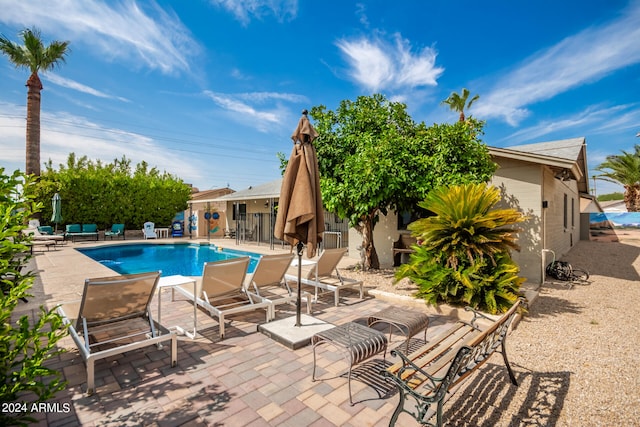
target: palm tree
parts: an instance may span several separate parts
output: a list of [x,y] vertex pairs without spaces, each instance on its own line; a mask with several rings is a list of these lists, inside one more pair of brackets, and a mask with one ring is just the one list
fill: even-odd
[[625,188],[624,197],[625,204],[628,212],[636,212],[640,211],[640,145],[635,144],[635,153],[629,153],[622,150],[622,155],[613,155],[607,156],[606,160],[595,169],[604,173],[598,176],[604,180],[622,185]]
[[451,110],[456,111],[460,113],[459,119],[460,123],[465,121],[464,109],[466,108],[469,109],[474,102],[479,99],[479,95],[475,95],[467,104],[467,100],[470,94],[469,90],[463,87],[461,95],[453,91],[450,96],[441,103],[443,104],[447,104]]
[[51,70],[61,63],[65,62],[65,57],[68,51],[69,42],[52,41],[48,46],[44,46],[39,31],[35,29],[25,29],[20,34],[24,42],[22,46],[11,41],[3,35],[0,38],[0,49],[17,68],[28,68],[31,74],[26,83],[28,89],[27,102],[26,147],[26,174],[40,175],[40,126],[41,92],[43,88],[38,72]]

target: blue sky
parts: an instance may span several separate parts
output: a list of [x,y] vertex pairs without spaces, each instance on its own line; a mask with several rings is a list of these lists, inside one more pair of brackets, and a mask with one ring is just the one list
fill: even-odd
[[[186,1],[66,0],[53,7],[50,0],[0,0],[0,33],[17,42],[20,29],[37,26],[45,40],[69,40],[71,50],[65,65],[43,75],[41,159],[63,164],[70,152],[106,161],[125,156],[135,163],[142,161],[178,176],[202,190],[229,186],[236,191],[280,177],[276,152],[291,153],[291,136],[302,109],[321,104],[334,110],[342,100],[381,92],[390,99],[405,102],[414,120],[428,124],[457,121],[457,115],[440,104],[443,99],[465,87],[481,97],[467,113],[486,121],[485,144],[500,147],[584,136],[587,140],[590,173],[608,155],[634,149],[640,129],[640,0],[626,1],[489,1],[408,0],[404,1],[192,0]],[[0,59],[0,166],[10,171],[24,168],[24,151],[27,70],[16,70],[3,55]],[[619,190],[616,186],[597,181],[597,194]]]

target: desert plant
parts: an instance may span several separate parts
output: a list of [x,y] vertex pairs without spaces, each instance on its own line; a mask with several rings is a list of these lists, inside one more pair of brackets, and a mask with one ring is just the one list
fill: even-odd
[[45,366],[45,362],[63,351],[57,348],[56,343],[66,335],[66,329],[62,327],[62,320],[53,310],[49,311],[41,306],[39,315],[32,323],[26,314],[18,318],[14,312],[20,301],[26,298],[35,278],[34,272],[24,271],[29,259],[29,240],[21,232],[31,215],[39,210],[40,205],[33,202],[33,180],[17,171],[10,175],[4,175],[4,169],[0,167],[0,279],[2,286],[2,294],[0,298],[0,367],[0,405],[12,405],[13,410],[9,412],[0,412],[0,425],[25,425],[36,420],[30,416],[29,408],[33,405],[48,400],[65,387],[60,373]]
[[427,218],[419,219],[408,226],[419,242],[408,263],[401,266],[396,272],[396,280],[407,277],[418,285],[419,291],[416,296],[423,298],[429,303],[435,305],[442,302],[457,305],[468,305],[491,313],[504,312],[516,300],[520,285],[525,280],[518,276],[519,269],[510,256],[510,250],[517,250],[516,237],[518,230],[513,225],[526,219],[521,213],[513,209],[494,209],[501,197],[498,189],[482,184],[466,184],[449,187],[441,187],[429,193],[426,199],[419,206],[435,214]]

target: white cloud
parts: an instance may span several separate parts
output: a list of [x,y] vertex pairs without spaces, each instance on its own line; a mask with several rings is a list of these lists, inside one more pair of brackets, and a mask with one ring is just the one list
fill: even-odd
[[482,97],[482,102],[475,106],[475,113],[483,118],[500,117],[510,124],[514,126],[530,114],[526,106],[552,98],[570,89],[594,82],[622,68],[640,62],[640,2],[634,2],[621,17],[601,26],[588,28],[527,59],[518,67],[496,82],[492,91],[487,95]]
[[60,40],[72,40],[71,49],[75,43],[83,43],[90,47],[96,54],[109,59],[127,60],[135,67],[145,67],[156,69],[165,74],[190,73],[189,59],[200,52],[200,47],[191,37],[190,32],[173,12],[161,9],[155,2],[151,1],[147,10],[143,10],[136,1],[128,0],[121,0],[110,2],[94,0],[61,0],[52,8],[50,0],[34,0],[24,1],[0,0],[0,22],[27,27],[37,27],[50,37]]
[[[288,93],[268,92],[256,92],[233,94],[220,93],[206,90],[203,94],[213,101],[217,105],[224,110],[231,120],[262,132],[272,131],[274,126],[278,127],[290,121],[292,115],[289,108],[286,108],[283,103],[289,103],[300,104],[309,102],[308,98],[302,95]],[[259,108],[258,105],[269,104],[268,108]]]
[[437,86],[437,80],[445,69],[435,65],[437,53],[432,47],[426,47],[414,52],[408,40],[403,39],[399,34],[395,34],[394,43],[390,43],[378,37],[368,38],[363,37],[353,40],[340,39],[335,43],[344,55],[351,68],[348,72],[356,83],[374,92],[382,90],[404,90],[424,86]]
[[252,16],[261,20],[265,15],[273,14],[279,22],[282,22],[294,19],[297,14],[298,4],[298,0],[211,0],[211,3],[227,10],[233,14],[243,25],[248,25]]
[[84,93],[98,97],[119,100],[123,102],[131,102],[125,98],[116,96],[110,95],[80,83],[48,72],[45,76],[44,74],[42,78],[56,85],[68,88]]
[[[569,130],[578,129],[581,135],[595,135],[605,133],[620,132],[637,127],[640,123],[640,112],[634,104],[609,107],[605,107],[598,105],[589,106],[580,112],[557,119],[541,121],[535,125],[521,129],[507,136],[499,141],[508,141],[510,145],[535,140],[543,136],[560,135],[557,137],[563,137]],[[629,130],[629,134],[634,133]]]
[[[54,114],[43,112],[41,116],[41,164],[51,159],[55,169],[60,164],[66,164],[69,153],[74,152],[78,156],[86,156],[92,160],[100,160],[108,163],[125,155],[134,165],[144,160],[152,167],[156,167],[161,171],[166,171],[187,181],[199,179],[197,173],[198,168],[194,167],[194,159],[189,159],[187,155],[175,154],[167,157],[166,148],[150,137],[116,128],[108,128],[83,118],[64,113]],[[25,155],[25,108],[12,104],[0,103],[0,126],[3,130],[0,134],[0,150],[3,154],[0,165],[12,171],[16,169],[24,169]]]

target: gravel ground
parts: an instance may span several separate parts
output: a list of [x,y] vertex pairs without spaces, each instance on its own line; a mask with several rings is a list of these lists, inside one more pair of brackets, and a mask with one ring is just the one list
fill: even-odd
[[[587,269],[591,273],[590,282],[569,287],[565,282],[547,281],[540,289],[528,312],[508,338],[508,356],[519,383],[518,387],[510,385],[500,354],[495,354],[482,369],[482,373],[471,377],[464,386],[445,406],[445,420],[457,420],[451,425],[478,426],[640,426],[640,327],[638,323],[640,309],[640,240],[628,240],[620,242],[579,242],[562,260],[569,261],[573,266]],[[398,285],[392,285],[393,272],[389,270],[372,274],[348,271],[347,275],[364,279],[367,287],[409,296],[415,289],[405,280]]]

